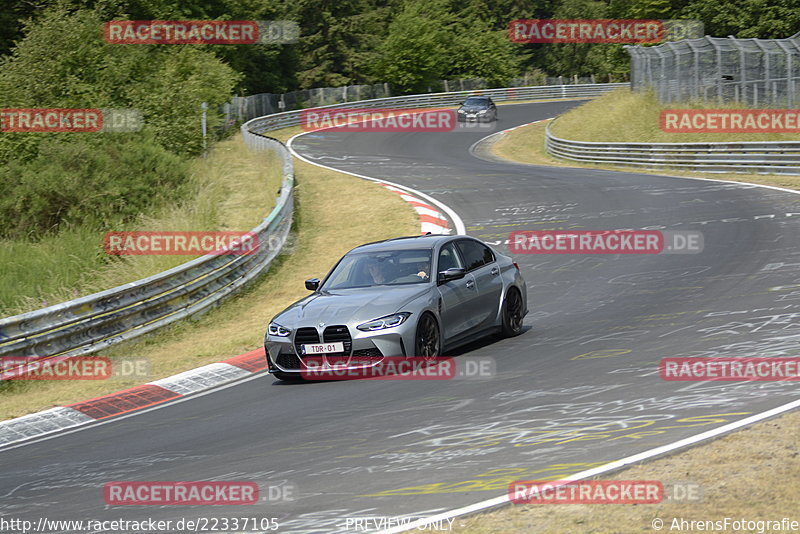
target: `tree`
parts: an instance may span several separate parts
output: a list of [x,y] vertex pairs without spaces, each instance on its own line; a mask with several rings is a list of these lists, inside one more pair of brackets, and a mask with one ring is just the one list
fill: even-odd
[[680,12],[680,18],[695,18],[704,22],[706,34],[723,37],[730,35],[740,38],[784,38],[792,36],[800,29],[800,0],[694,0]]
[[392,84],[395,89],[405,93],[426,91],[430,85],[437,85],[447,71],[453,59],[451,53],[454,47],[454,31],[455,19],[441,0],[411,0],[390,24],[387,36],[378,49],[378,55],[372,67],[375,75]]
[[32,16],[38,7],[35,3],[25,0],[5,0],[5,5],[0,11],[0,56],[9,54],[14,46],[14,42],[22,37],[22,25],[23,21]]
[[[607,71],[609,66],[606,60],[607,48],[620,45],[588,43],[563,43],[559,44],[545,44],[539,45],[536,65],[547,72],[560,75],[586,75],[603,73]],[[553,15],[553,19],[603,19],[608,17],[607,6],[604,2],[594,0],[562,0]]]
[[481,78],[486,80],[489,86],[496,87],[504,86],[514,77],[520,75],[521,65],[524,57],[519,50],[520,46],[511,41],[506,30],[492,30],[490,22],[478,18],[471,21],[466,21],[460,25],[451,53],[453,58],[447,77],[454,75],[460,78]]
[[297,78],[302,88],[338,86],[369,81],[366,71],[374,56],[374,52],[386,30],[390,7],[374,0],[298,0],[288,7],[286,16],[298,23],[301,29],[301,40],[296,46],[298,55]]
[[[114,45],[106,43],[102,37],[102,19],[96,12],[81,10],[72,13],[56,8],[48,10],[38,19],[25,27],[26,34],[12,54],[0,62],[0,106],[5,108],[44,107],[79,108],[136,108],[144,114],[145,126],[166,149],[179,154],[196,154],[203,144],[199,134],[200,103],[206,101],[210,105],[212,121],[217,119],[216,109],[229,100],[239,77],[233,70],[201,45]],[[33,156],[40,137],[23,134],[4,134],[0,139],[0,162]],[[87,135],[82,133],[50,134],[67,137]],[[65,53],[52,53],[61,49]]]

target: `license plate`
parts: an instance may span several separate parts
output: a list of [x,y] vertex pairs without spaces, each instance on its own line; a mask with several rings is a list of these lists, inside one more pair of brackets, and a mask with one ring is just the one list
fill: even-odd
[[301,350],[302,354],[316,354],[339,353],[344,352],[344,342],[335,342],[333,343],[328,343],[306,344],[301,345]]

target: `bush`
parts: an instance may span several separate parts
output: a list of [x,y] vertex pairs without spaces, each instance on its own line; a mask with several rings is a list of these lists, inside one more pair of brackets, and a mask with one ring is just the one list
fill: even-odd
[[188,163],[182,158],[169,152],[149,138],[133,134],[107,134],[88,137],[81,140],[58,138],[45,139],[40,143],[38,156],[26,162],[14,160],[0,169],[0,220],[5,221],[0,232],[3,237],[12,238],[26,237],[35,238],[65,225],[88,225],[100,228],[109,228],[181,195],[188,176]]
[[[0,61],[0,108],[133,108],[142,112],[144,117],[144,131],[152,133],[157,142],[176,154],[195,155],[202,151],[201,120],[201,102],[209,103],[209,128],[221,122],[219,107],[231,99],[233,89],[241,77],[204,45],[127,45],[105,43],[102,33],[104,19],[95,11],[81,10],[73,13],[57,8],[45,10],[39,18],[27,25],[25,38],[18,43],[13,55]],[[0,163],[16,159],[30,159],[36,157],[39,142],[50,137],[39,134],[18,133],[0,135]],[[82,134],[49,134],[79,139],[86,135]]]

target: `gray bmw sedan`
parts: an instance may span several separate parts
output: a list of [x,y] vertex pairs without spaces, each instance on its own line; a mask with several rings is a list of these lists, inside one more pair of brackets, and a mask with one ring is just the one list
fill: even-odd
[[345,254],[322,281],[315,279],[305,280],[306,288],[313,292],[276,315],[270,323],[264,341],[269,372],[281,380],[301,379],[309,360],[326,367],[357,368],[378,364],[385,357],[411,357],[436,358],[445,351],[495,332],[510,336],[521,334],[523,318],[527,313],[527,290],[518,266],[512,259],[495,251],[479,240],[468,236],[424,235],[391,239],[359,246]]

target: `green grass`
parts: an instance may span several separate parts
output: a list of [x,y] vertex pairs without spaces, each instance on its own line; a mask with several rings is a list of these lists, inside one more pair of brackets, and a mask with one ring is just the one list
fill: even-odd
[[664,104],[658,102],[653,92],[634,93],[625,88],[621,88],[590,101],[564,114],[553,124],[552,132],[555,136],[571,140],[597,142],[635,142],[650,143],[661,142],[672,143],[695,142],[744,141],[799,141],[800,135],[785,133],[666,133],[660,130],[660,111],[668,109],[741,109],[746,106],[734,103],[723,104],[695,102]]
[[[65,229],[35,242],[0,240],[0,315],[7,316],[29,311],[114,287],[158,273],[190,260],[197,256],[162,255],[109,257],[102,249],[104,230],[86,226]],[[124,228],[113,230],[142,231],[178,231],[249,230],[261,222],[274,206],[281,180],[281,168],[273,152],[252,152],[238,137],[217,144],[208,159],[198,159],[192,166],[190,194],[180,203],[164,206],[155,213],[144,215]]]

